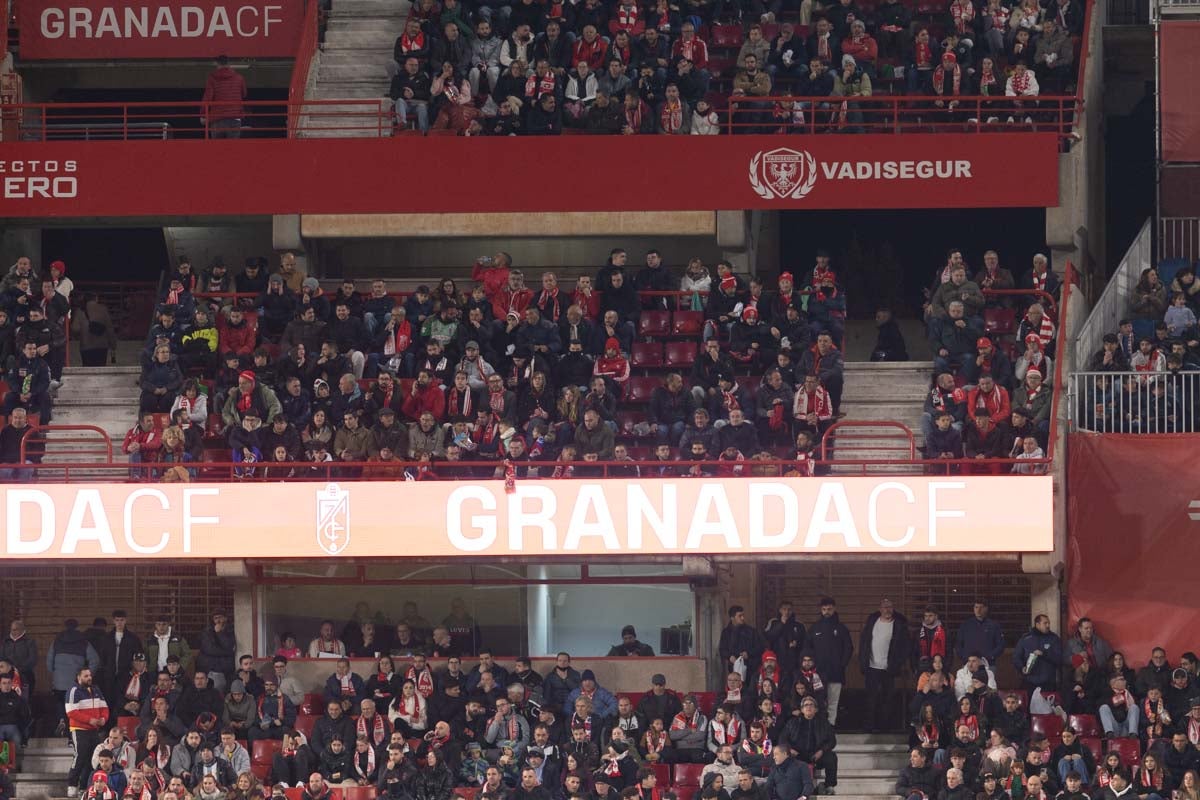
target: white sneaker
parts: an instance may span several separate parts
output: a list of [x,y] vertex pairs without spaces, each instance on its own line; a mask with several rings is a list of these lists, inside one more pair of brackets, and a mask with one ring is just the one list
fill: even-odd
[[976,124],[979,122],[978,118],[974,117],[970,117],[972,118],[968,118],[967,123],[970,124]]
[[1012,125],[1015,121],[1014,117],[1010,115],[1007,119],[1007,123]]
[[1033,121],[1031,117],[1030,116],[1026,116],[1023,121],[1026,124],[1032,125]]
[[62,383],[61,381],[52,379],[49,384],[49,388],[54,391],[61,387]]
[[69,798],[73,798],[77,797],[79,791],[76,786],[67,786],[66,796]]
[[986,121],[986,124],[995,124],[999,122],[999,118],[996,116],[989,116]]

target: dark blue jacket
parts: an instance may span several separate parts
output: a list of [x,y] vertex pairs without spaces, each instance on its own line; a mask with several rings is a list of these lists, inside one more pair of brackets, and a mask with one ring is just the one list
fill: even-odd
[[1014,649],[1013,661],[1018,673],[1022,673],[1027,660],[1034,650],[1041,650],[1042,654],[1033,665],[1028,674],[1023,674],[1023,681],[1028,684],[1039,686],[1045,690],[1054,689],[1058,682],[1058,673],[1063,660],[1062,640],[1054,632],[1040,633],[1036,629],[1032,629],[1021,638]]
[[962,663],[973,652],[979,652],[993,666],[1004,650],[1004,637],[997,623],[988,618],[981,621],[972,615],[960,625],[956,636],[954,650],[956,658]]
[[797,800],[802,797],[812,797],[814,788],[811,771],[808,765],[794,757],[790,757],[781,764],[773,766],[767,778],[766,784],[769,800]]

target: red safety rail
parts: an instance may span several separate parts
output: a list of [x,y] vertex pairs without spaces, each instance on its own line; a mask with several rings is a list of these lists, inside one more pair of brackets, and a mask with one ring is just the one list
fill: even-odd
[[[33,425],[31,431],[22,438],[19,453],[19,462],[25,462],[28,456],[40,456],[44,454],[48,443],[72,445],[72,456],[92,456],[105,459],[107,463],[113,463],[113,449],[111,439],[102,428],[92,425],[51,425]],[[28,465],[36,470],[57,469],[57,465],[52,464],[44,465]],[[97,436],[83,436],[63,435],[62,434],[91,433]]]
[[[1034,99],[996,96],[960,96],[954,109],[938,108],[933,97],[902,95],[873,95],[864,98],[787,96],[730,96],[726,129],[728,133],[806,134],[829,133],[870,133],[881,134],[922,133],[1053,132],[1064,138],[1070,137],[1077,117],[1082,108],[1082,100],[1074,96],[1040,96]],[[795,113],[802,110],[802,118]]]
[[[222,103],[182,103],[146,102],[130,103],[95,102],[91,103],[31,103],[6,106],[22,119],[21,138],[25,141],[87,140],[92,141],[197,139],[220,138],[228,129],[212,128],[211,107],[221,111]],[[314,135],[319,131],[346,134],[356,137],[378,137],[392,130],[391,102],[383,98],[360,98],[343,100],[246,101],[241,116],[241,136],[261,138]]]
[[291,109],[298,109],[305,99],[308,77],[318,44],[318,0],[308,0],[300,39],[297,44],[288,94],[289,113],[287,130],[289,137],[296,137],[301,122],[299,113],[294,113]]
[[[820,443],[821,460],[830,461],[831,451],[846,452],[888,452],[907,453],[906,462],[913,462],[916,458],[916,450],[915,439],[911,429],[901,423],[893,421],[867,421],[839,420],[827,429]],[[878,433],[849,433],[855,429],[866,429],[876,431],[899,431],[898,435],[894,433],[889,437]],[[880,444],[880,440],[886,442],[889,438],[897,440],[897,444]],[[846,459],[838,459],[837,463],[845,463]],[[870,463],[871,460],[864,460],[860,463]],[[891,462],[895,460],[888,458],[884,462]]]

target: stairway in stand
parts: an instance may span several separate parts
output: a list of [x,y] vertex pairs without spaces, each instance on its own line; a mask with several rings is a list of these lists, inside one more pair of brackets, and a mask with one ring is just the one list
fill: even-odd
[[896,800],[894,787],[901,769],[908,764],[907,740],[903,735],[838,733],[836,750],[839,761],[839,778],[836,790],[838,800]]
[[[932,362],[911,361],[890,363],[850,362],[845,363],[842,411],[845,420],[900,422],[913,432],[918,458],[923,441],[919,424],[933,369]],[[884,459],[907,459],[909,453],[893,449],[907,444],[900,429],[888,427],[879,428],[843,426],[835,431],[834,444],[839,442],[839,432],[847,437],[840,440],[845,446],[834,449],[833,460]],[[863,474],[861,465],[849,465],[832,467],[833,474],[846,475]],[[912,467],[873,466],[868,468],[868,474],[891,472],[912,472]]]
[[[140,391],[137,385],[140,369],[136,366],[106,366],[102,367],[65,367],[63,374],[64,380],[55,397],[52,425],[90,425],[99,427],[109,436],[113,444],[114,460],[126,460],[119,452],[125,434],[135,421]],[[90,435],[78,432],[51,432],[47,438],[45,464],[100,462],[105,460],[94,452],[98,449],[99,436],[92,435],[97,443],[56,443],[55,439],[79,439]],[[88,477],[110,480],[114,478],[112,470],[71,470],[71,480]],[[61,476],[48,471],[44,477],[58,480]],[[81,447],[92,452],[82,455],[77,452]]]
[[42,796],[53,798],[66,798],[67,776],[73,761],[73,749],[60,737],[53,738],[35,738],[30,740],[22,756],[21,770],[10,774],[14,784],[16,797],[22,800]]
[[[330,17],[323,46],[314,63],[317,74],[316,80],[306,95],[306,100],[330,100],[353,99],[382,100],[384,109],[390,109],[392,101],[387,97],[390,84],[386,69],[392,57],[395,40],[402,32],[411,4],[408,0],[337,0]],[[308,107],[300,125],[302,136],[314,138],[352,137],[359,138],[373,135],[372,128],[383,136],[391,136],[391,122],[376,125],[377,113],[365,105],[330,105]]]

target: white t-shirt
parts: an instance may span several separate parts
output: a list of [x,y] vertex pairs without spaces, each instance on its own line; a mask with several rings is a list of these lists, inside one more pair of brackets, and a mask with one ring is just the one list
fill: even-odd
[[871,650],[869,661],[869,667],[873,669],[884,670],[888,669],[888,655],[894,627],[895,617],[894,619],[886,621],[881,618],[877,619],[872,630]]

